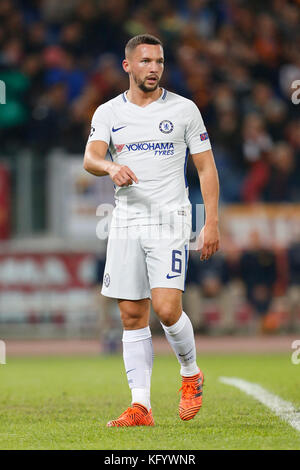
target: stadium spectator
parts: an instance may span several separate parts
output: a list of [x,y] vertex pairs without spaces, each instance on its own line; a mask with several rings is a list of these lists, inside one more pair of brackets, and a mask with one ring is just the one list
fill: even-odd
[[300,197],[299,182],[298,176],[295,172],[295,168],[296,166],[294,153],[292,148],[284,142],[279,142],[270,154],[270,160],[269,162],[270,166],[268,179],[264,189],[264,201],[281,202],[294,202],[299,201]]
[[276,264],[275,253],[270,249],[263,246],[258,232],[252,231],[249,247],[243,251],[240,261],[240,273],[242,278],[246,285],[248,300],[253,309],[255,314],[261,317],[267,314],[272,299],[273,289],[276,279]]

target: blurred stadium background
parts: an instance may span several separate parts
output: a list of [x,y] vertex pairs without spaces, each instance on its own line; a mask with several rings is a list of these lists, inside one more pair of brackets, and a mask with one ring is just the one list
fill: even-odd
[[[96,178],[83,171],[82,160],[92,115],[97,106],[128,88],[128,79],[121,67],[124,45],[131,36],[146,32],[156,35],[165,43],[166,66],[162,86],[194,100],[202,112],[212,143],[221,184],[221,251],[209,261],[201,262],[197,253],[191,251],[184,307],[191,317],[197,333],[217,337],[224,335],[251,337],[264,334],[289,335],[300,331],[300,105],[292,101],[293,83],[300,78],[300,0],[247,1],[239,0],[154,0],[150,1],[128,0],[0,0],[0,78],[6,89],[6,104],[0,104],[0,336],[2,340],[93,340],[106,352],[118,349],[121,326],[116,302],[100,295],[105,256],[105,242],[96,238],[96,209],[99,203],[113,203],[113,189],[109,177]],[[187,172],[192,204],[202,203],[196,169],[190,163]],[[161,335],[160,325],[152,314],[152,330]]]

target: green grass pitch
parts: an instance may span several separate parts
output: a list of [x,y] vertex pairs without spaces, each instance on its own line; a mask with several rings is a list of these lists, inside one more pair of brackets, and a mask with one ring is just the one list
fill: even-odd
[[180,382],[179,367],[175,356],[156,356],[152,376],[152,406],[156,427],[118,428],[106,428],[107,421],[118,416],[131,402],[121,356],[34,358],[9,358],[7,365],[0,365],[0,449],[84,449],[127,450],[132,449],[155,450],[236,449],[300,449],[300,433],[276,416],[266,407],[237,389],[219,382],[219,376],[239,377],[259,384],[271,392],[292,403],[300,411],[300,365],[292,365],[290,355],[242,355],[238,356],[214,355],[198,356],[198,363],[205,375],[203,406],[197,416],[189,422],[181,422],[178,416],[178,407]]

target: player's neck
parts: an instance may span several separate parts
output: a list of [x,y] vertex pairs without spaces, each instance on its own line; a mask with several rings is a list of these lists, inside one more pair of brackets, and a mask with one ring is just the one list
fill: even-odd
[[144,107],[159,99],[162,94],[163,90],[159,87],[155,90],[151,92],[143,92],[140,88],[136,87],[130,87],[126,95],[127,99],[132,103],[141,107]]

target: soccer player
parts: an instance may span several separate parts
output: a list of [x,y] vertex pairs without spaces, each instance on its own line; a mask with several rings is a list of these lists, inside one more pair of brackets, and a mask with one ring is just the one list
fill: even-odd
[[179,415],[182,420],[190,420],[196,415],[202,404],[203,374],[196,363],[196,352],[193,328],[190,319],[182,309],[182,295],[187,267],[189,240],[191,229],[191,205],[188,197],[185,173],[188,155],[190,153],[198,172],[205,209],[204,241],[201,252],[201,260],[209,259],[219,248],[218,210],[219,187],[218,178],[210,143],[200,112],[192,101],[161,88],[159,84],[164,68],[163,46],[160,40],[147,34],[133,37],[126,45],[123,69],[129,74],[129,90],[98,107],[92,119],[92,126],[84,157],[84,169],[96,176],[109,175],[114,184],[116,206],[113,213],[108,241],[102,295],[117,298],[123,326],[123,355],[125,368],[132,395],[131,406],[117,418],[106,424],[110,427],[154,425],[150,401],[150,386],[153,358],[151,332],[149,326],[150,302],[179,361],[182,381]]

